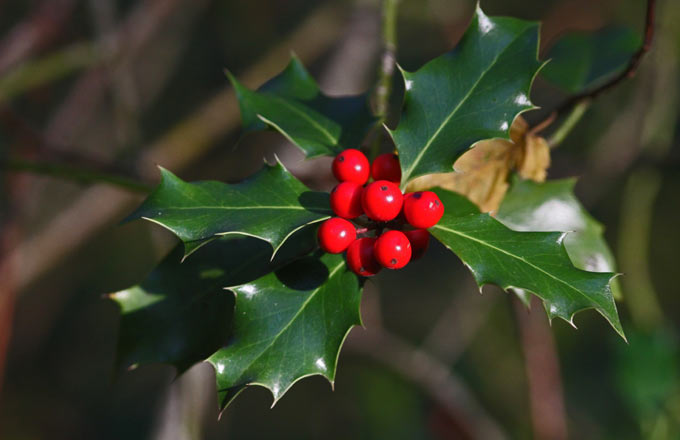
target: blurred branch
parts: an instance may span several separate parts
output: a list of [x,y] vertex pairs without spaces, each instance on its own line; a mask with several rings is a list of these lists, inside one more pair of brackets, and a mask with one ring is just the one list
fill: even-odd
[[79,166],[68,163],[63,163],[31,160],[20,158],[10,158],[6,160],[0,160],[0,169],[18,172],[24,172],[60,178],[86,184],[101,183],[115,186],[124,189],[136,192],[148,193],[154,188],[151,184],[145,183],[134,177],[111,173],[104,170],[99,170],[91,164],[86,166]]
[[[16,247],[8,257],[12,261],[16,262],[16,290],[21,294],[29,284],[49,270],[104,227],[118,220],[119,216],[138,202],[139,198],[116,188],[99,185],[91,188],[81,194],[78,199],[52,219],[43,230],[36,233]],[[146,179],[157,178],[157,172],[154,164],[161,164],[175,171],[185,168],[208,150],[214,142],[238,127],[240,120],[238,107],[233,89],[225,88],[207,101],[193,113],[169,130],[147,149],[137,161],[137,173]],[[328,4],[313,12],[290,36],[272,49],[240,76],[245,86],[252,87],[260,85],[289,61],[291,47],[295,49],[301,60],[308,62],[315,59],[334,43],[342,30],[341,12],[336,5]]]
[[633,172],[630,176],[624,188],[620,219],[621,219],[618,242],[619,246],[618,257],[621,269],[627,275],[623,278],[627,307],[636,326],[645,329],[654,329],[663,319],[663,313],[656,296],[649,269],[650,253],[650,239],[652,231],[652,220],[656,198],[661,188],[661,179],[658,173],[651,169],[644,169]]
[[534,437],[538,440],[564,440],[568,439],[566,416],[558,356],[553,336],[544,313],[541,301],[536,297],[532,295],[531,306],[532,313],[528,311],[524,304],[512,295],[510,300],[513,302],[519,330],[521,343],[525,359],[525,366],[529,387],[529,396]]
[[454,295],[449,304],[432,326],[430,332],[425,339],[422,346],[449,365],[453,365],[469,345],[481,326],[485,323],[492,306],[496,303],[497,296],[480,294],[476,285],[467,288],[470,281],[468,278],[468,284],[461,285],[460,294]]
[[36,51],[44,47],[58,32],[67,20],[76,4],[76,0],[45,0],[37,7],[31,17],[17,24],[0,44],[0,73],[28,58]]
[[[644,39],[642,45],[632,56],[626,68],[620,73],[596,88],[576,95],[570,98],[555,109],[547,118],[557,118],[568,112],[573,108],[580,105],[586,105],[593,100],[605,92],[615,87],[625,80],[634,77],[644,57],[651,48],[655,30],[655,12],[656,0],[647,0]],[[574,123],[571,121],[564,121],[566,122]],[[541,121],[536,125],[541,125]]]
[[36,60],[24,63],[0,77],[0,105],[30,90],[60,79],[82,68],[90,66],[98,62],[101,57],[92,43],[80,43],[73,44]]
[[105,35],[100,35],[99,46],[101,64],[81,75],[48,124],[45,137],[55,144],[64,142],[73,143],[74,134],[82,127],[86,127],[97,114],[96,109],[103,98],[106,88],[114,78],[118,78],[118,70],[126,71],[150,40],[158,31],[171,14],[178,9],[185,0],[147,0],[138,4],[115,30],[105,31]]
[[[137,144],[140,138],[140,128],[138,122],[138,103],[139,99],[131,67],[128,63],[123,63],[117,70],[113,59],[109,59],[104,61],[109,65],[105,72],[111,85],[116,126],[116,133],[119,143],[129,149]],[[110,54],[123,52],[118,46],[121,42],[120,39],[109,39],[108,36],[112,34],[115,28],[115,5],[113,0],[90,0],[89,2],[97,32],[100,46],[104,48],[104,52]]]
[[460,429],[460,438],[493,440],[507,438],[501,428],[476,400],[462,381],[453,374],[449,367],[425,351],[411,345],[397,336],[378,327],[360,332],[352,332],[345,345],[346,350],[371,358],[398,373],[415,384],[434,401],[444,409]]

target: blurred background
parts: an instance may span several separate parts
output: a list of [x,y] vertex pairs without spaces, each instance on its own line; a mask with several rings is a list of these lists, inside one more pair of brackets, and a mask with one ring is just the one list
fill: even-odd
[[[418,439],[479,438],[680,439],[680,293],[677,270],[680,241],[680,171],[679,107],[680,5],[674,0],[658,1],[655,42],[635,77],[598,98],[553,154],[548,178],[580,177],[575,191],[591,214],[606,226],[605,236],[617,257],[624,294],[618,308],[630,343],[625,344],[595,311],[577,314],[578,331],[559,319],[550,326],[538,302],[529,314],[514,297],[488,286],[480,296],[471,275],[454,256],[437,245],[426,257],[398,273],[384,272],[366,285],[363,309],[366,330],[355,328],[341,354],[334,392],[320,376],[301,380],[272,410],[270,393],[257,386],[241,394],[219,420],[212,367],[201,363],[177,379],[170,366],[150,365],[125,373],[113,369],[120,312],[104,295],[139,282],[176,243],[169,233],[145,221],[119,225],[158,179],[157,163],[187,180],[210,179],[235,182],[251,174],[275,154],[309,186],[327,189],[331,182],[317,172],[329,159],[302,162],[302,154],[274,132],[256,133],[241,139],[237,101],[222,71],[227,67],[247,86],[255,88],[284,68],[294,50],[329,95],[354,94],[374,87],[381,54],[379,0],[0,0],[0,251],[0,439],[87,439],[310,438]],[[565,32],[624,25],[641,36],[644,28],[644,0],[482,0],[485,13],[542,21],[542,54]],[[409,71],[453,47],[469,22],[475,3],[467,0],[400,0],[398,12],[398,62]],[[545,109],[526,114],[529,121],[538,121],[569,95],[538,78],[531,99]],[[400,81],[394,81],[393,105],[400,101]]]

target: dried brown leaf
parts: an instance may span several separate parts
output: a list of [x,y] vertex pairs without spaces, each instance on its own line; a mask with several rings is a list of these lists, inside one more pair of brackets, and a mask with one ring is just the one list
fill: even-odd
[[528,132],[528,123],[521,117],[516,117],[510,129],[510,140],[493,139],[480,142],[460,157],[453,165],[455,172],[426,175],[413,180],[407,187],[407,191],[416,191],[428,189],[437,186],[465,195],[484,212],[496,211],[504,197],[509,185],[508,180],[511,171],[515,170],[524,178],[541,182],[545,180],[550,160],[549,148],[545,139]]

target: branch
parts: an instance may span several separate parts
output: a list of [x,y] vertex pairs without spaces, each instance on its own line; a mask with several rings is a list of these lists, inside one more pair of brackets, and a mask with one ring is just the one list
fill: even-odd
[[379,77],[376,92],[376,115],[378,119],[375,126],[377,131],[370,148],[369,155],[369,159],[373,159],[379,154],[383,136],[383,125],[387,118],[387,113],[392,86],[392,78],[396,61],[397,41],[396,28],[398,4],[399,0],[383,0],[382,38],[383,40],[383,54],[380,66]]
[[569,111],[575,106],[585,105],[607,91],[615,87],[625,80],[634,77],[644,57],[650,50],[654,36],[655,28],[655,12],[656,0],[647,0],[644,40],[641,46],[632,56],[627,66],[623,71],[595,89],[578,94],[570,98],[555,109],[548,117],[556,119]]
[[0,161],[0,169],[18,172],[25,172],[42,175],[56,177],[80,183],[94,184],[97,183],[103,183],[136,192],[149,193],[153,187],[151,184],[143,182],[137,178],[96,169],[92,166],[81,166],[65,163],[42,161],[37,161],[20,158],[11,158],[6,160]]
[[454,438],[476,438],[490,440],[507,438],[501,428],[475,399],[463,382],[452,373],[450,368],[424,350],[412,346],[397,336],[378,327],[362,332],[353,332],[344,346],[350,351],[371,358],[396,372],[415,384],[434,401],[440,405],[456,424],[462,436]]
[[532,295],[531,304],[533,314],[529,313],[525,306],[516,298],[512,298],[520,334],[521,344],[524,353],[526,374],[529,388],[529,398],[531,418],[534,435],[536,439],[566,440],[568,438],[566,416],[558,356],[553,336],[542,309],[542,304],[536,297]]

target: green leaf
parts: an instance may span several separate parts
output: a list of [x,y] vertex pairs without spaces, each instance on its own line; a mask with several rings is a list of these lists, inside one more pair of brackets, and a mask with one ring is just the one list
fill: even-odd
[[529,98],[532,81],[542,64],[537,60],[539,27],[537,23],[509,18],[487,17],[478,7],[469,27],[455,49],[431,61],[414,73],[402,71],[405,87],[404,109],[398,126],[391,134],[397,147],[402,168],[402,184],[422,175],[452,171],[452,165],[458,157],[478,141],[497,137],[507,138],[512,121],[519,113],[534,108]]
[[314,230],[307,229],[298,232],[284,245],[274,261],[270,261],[271,247],[264,241],[250,237],[234,236],[222,237],[197,252],[192,258],[182,263],[182,245],[178,246],[139,284],[109,295],[120,307],[121,313],[117,360],[118,366],[129,367],[151,363],[164,363],[174,365],[180,374],[198,361],[203,361],[226,343],[230,334],[234,303],[233,296],[224,291],[225,286],[248,282],[260,277],[286,262],[308,253],[316,246]]
[[250,178],[238,184],[229,184],[213,181],[189,183],[183,181],[168,171],[161,168],[162,178],[160,184],[141,206],[127,220],[143,218],[159,224],[176,234],[185,244],[185,255],[189,254],[202,245],[220,235],[235,234],[253,236],[269,242],[274,249],[274,255],[286,239],[293,233],[309,224],[321,221],[329,217],[331,212],[327,193],[311,192],[278,162],[273,166],[268,166]]
[[[564,239],[564,244],[572,262],[578,268],[593,272],[616,272],[615,259],[604,238],[604,227],[589,214],[574,195],[573,190],[576,179],[565,179],[539,183],[514,176],[510,189],[506,195],[495,217],[511,229],[518,231],[548,232],[553,231],[570,231]],[[614,278],[611,284],[612,293],[617,300],[621,294],[618,279]]]
[[640,36],[631,29],[623,27],[608,27],[594,33],[571,33],[564,36],[550,49],[547,56],[550,60],[546,68],[542,70],[541,75],[550,82],[571,93],[579,93],[596,87],[622,71],[629,63],[632,55],[637,51],[641,44]]
[[180,245],[161,262],[157,268],[140,284],[109,295],[121,307],[121,319],[118,348],[118,362],[123,368],[151,363],[167,363],[175,366],[180,373],[212,354],[226,342],[230,329],[234,302],[232,297],[224,292],[223,287],[232,283],[248,281],[250,272],[260,276],[268,266],[271,249],[264,241],[241,237],[228,237],[206,247],[185,263],[181,263],[183,253]]
[[460,216],[451,213],[449,208],[460,204],[463,197],[451,192],[439,189],[437,193],[446,207],[445,214],[437,225],[430,229],[430,233],[456,254],[469,267],[480,287],[491,282],[505,289],[515,288],[526,290],[542,298],[549,318],[560,317],[573,325],[573,317],[576,312],[586,309],[593,308],[606,318],[617,332],[625,339],[609,284],[614,274],[589,272],[573,267],[563,243],[564,232],[519,232],[511,230],[487,214],[472,214]]
[[293,57],[285,70],[256,91],[249,90],[237,81],[231,73],[227,72],[228,77],[235,89],[239,103],[244,129],[248,131],[259,130],[269,126],[278,131],[310,157],[325,155],[334,155],[347,148],[358,147],[375,121],[368,106],[368,94],[340,97],[330,97],[323,94],[314,80],[297,58]]
[[317,374],[325,377],[333,384],[340,347],[352,326],[361,324],[359,309],[360,301],[360,288],[357,277],[346,269],[342,255],[325,254],[319,259],[310,257],[299,260],[275,273],[271,273],[255,281],[231,288],[236,298],[233,338],[230,343],[209,358],[216,371],[219,401],[223,409],[245,386],[260,385],[270,390],[274,398],[274,403],[298,380],[304,377]]

